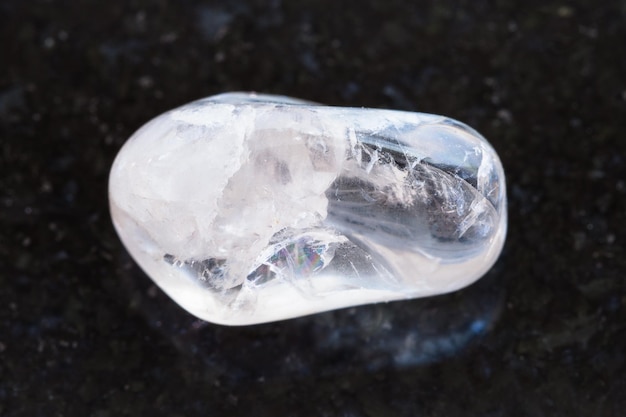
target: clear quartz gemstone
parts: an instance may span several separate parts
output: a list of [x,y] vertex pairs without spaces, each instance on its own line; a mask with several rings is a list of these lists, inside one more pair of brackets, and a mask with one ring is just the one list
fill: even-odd
[[442,116],[387,110],[323,106],[287,97],[230,92],[193,102],[152,119],[129,139],[118,154],[110,173],[109,194],[113,224],[129,252],[146,273],[182,307],[203,320],[230,325],[256,324],[367,303],[422,297],[458,290],[480,278],[495,262],[503,246],[507,224],[504,172],[497,155],[484,138],[464,124]]

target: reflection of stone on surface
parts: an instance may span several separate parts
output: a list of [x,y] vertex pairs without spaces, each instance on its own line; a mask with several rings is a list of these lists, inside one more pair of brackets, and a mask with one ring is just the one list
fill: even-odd
[[[339,310],[278,323],[234,328],[201,324],[192,317],[180,313],[174,304],[164,303],[162,297],[150,297],[147,291],[137,291],[135,287],[147,285],[145,281],[128,276],[123,282],[133,287],[128,293],[142,294],[136,306],[150,324],[178,349],[222,382],[229,385],[256,384],[261,377],[267,384],[280,383],[286,378],[295,381],[324,376],[340,376],[391,371],[410,370],[462,354],[493,327],[500,316],[505,294],[494,287],[495,273],[476,285],[452,295],[404,302],[372,305]],[[231,301],[233,307],[246,308],[247,294]],[[340,247],[334,257],[341,256]]]

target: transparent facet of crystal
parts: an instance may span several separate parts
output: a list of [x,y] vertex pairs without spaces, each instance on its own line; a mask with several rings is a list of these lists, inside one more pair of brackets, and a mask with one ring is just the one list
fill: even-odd
[[201,319],[227,325],[257,324],[362,304],[428,296],[457,290],[479,279],[495,262],[504,244],[507,224],[505,178],[498,155],[483,137],[464,124],[442,116],[388,110],[324,106],[287,97],[241,93],[228,93],[196,101],[158,116],[135,133],[120,150],[110,173],[109,194],[113,223],[126,248],[145,272],[178,304]]

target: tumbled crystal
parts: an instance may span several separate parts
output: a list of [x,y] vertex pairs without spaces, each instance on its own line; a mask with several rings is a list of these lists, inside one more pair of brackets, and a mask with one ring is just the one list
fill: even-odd
[[113,223],[130,254],[159,287],[189,312],[207,321],[231,325],[256,324],[361,304],[441,294],[464,287],[482,276],[495,262],[503,246],[507,224],[504,173],[496,153],[483,137],[466,125],[443,116],[377,109],[330,107],[280,96],[228,93],[196,101],[166,113],[147,123],[126,142],[115,160],[110,175],[109,194]]

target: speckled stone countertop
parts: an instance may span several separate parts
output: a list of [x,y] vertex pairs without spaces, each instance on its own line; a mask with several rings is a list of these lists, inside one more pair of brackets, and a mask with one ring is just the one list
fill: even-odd
[[[8,0],[0,3],[0,321],[0,416],[464,416],[622,416],[626,411],[626,85],[626,6],[624,2],[486,1],[465,2],[345,1],[185,1],[77,2]],[[166,110],[204,96],[241,89],[298,97],[329,104],[391,108],[448,115],[471,125],[488,138],[501,157],[507,175],[510,224],[504,253],[492,271],[475,285],[451,295],[342,310],[294,320],[251,327],[229,328],[197,321],[168,299],[131,261],[114,232],[108,212],[107,175],[114,157],[128,136],[150,118]]]

